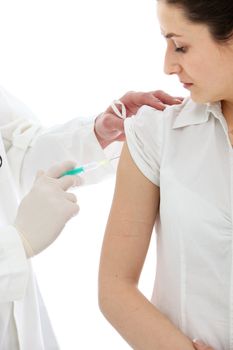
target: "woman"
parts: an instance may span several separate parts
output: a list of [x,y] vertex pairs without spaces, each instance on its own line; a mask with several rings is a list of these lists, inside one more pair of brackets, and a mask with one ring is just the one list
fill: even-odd
[[[115,193],[104,240],[100,265],[99,286],[99,300],[101,308],[106,317],[134,349],[152,350],[180,350],[203,349],[228,350],[233,348],[233,272],[232,235],[233,157],[232,145],[233,113],[233,0],[158,0],[158,14],[162,35],[166,38],[167,46],[165,61],[165,73],[176,74],[185,87],[190,90],[191,98],[186,99],[181,106],[169,107],[163,113],[146,106],[142,107],[135,117],[125,122],[125,130],[127,143],[124,147],[119,165]],[[139,291],[137,286],[151,237],[151,233],[155,222],[157,234],[157,264],[155,284],[151,303]],[[206,346],[192,339],[200,339]]]

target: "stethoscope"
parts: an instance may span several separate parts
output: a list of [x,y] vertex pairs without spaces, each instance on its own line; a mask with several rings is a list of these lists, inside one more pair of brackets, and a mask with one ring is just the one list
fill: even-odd
[[2,157],[0,155],[0,168],[2,165]]

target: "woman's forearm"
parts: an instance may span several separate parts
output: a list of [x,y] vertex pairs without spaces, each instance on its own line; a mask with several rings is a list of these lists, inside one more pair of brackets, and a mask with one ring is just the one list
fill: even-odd
[[118,283],[116,288],[113,282],[109,280],[102,284],[108,287],[100,289],[99,301],[101,310],[105,316],[114,327],[130,345],[134,350],[193,350],[194,348],[190,339],[189,339],[180,331],[160,312],[146,299],[134,285],[126,283]]
[[116,187],[112,206],[105,234],[100,261],[99,282],[99,303],[103,313],[114,327],[130,345],[134,350],[194,350],[191,340],[185,336],[140,293],[137,286],[151,239],[153,229],[159,206],[160,194],[160,189],[147,179],[135,164],[129,152],[128,146],[124,145],[118,169]]

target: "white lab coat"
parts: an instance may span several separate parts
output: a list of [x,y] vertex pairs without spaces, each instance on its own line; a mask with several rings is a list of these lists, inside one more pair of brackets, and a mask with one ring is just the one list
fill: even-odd
[[[34,119],[30,111],[18,101],[0,87],[0,214],[0,350],[52,350],[59,349],[32,271],[30,261],[26,258],[22,244],[16,229],[12,225],[15,218],[20,197],[28,191],[33,181],[37,169],[46,169],[56,162],[68,159],[75,160],[80,164],[95,160],[101,160],[106,156],[98,143],[93,130],[93,120],[75,119],[64,125],[58,126],[45,131]],[[114,171],[109,164],[86,177],[86,183],[96,182]],[[119,149],[112,149],[115,156]]]

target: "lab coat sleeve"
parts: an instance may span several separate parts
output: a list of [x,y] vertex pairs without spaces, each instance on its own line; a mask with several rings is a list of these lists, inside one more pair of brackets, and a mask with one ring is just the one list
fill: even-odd
[[[92,121],[83,124],[80,119],[75,119],[65,124],[56,126],[49,129],[39,129],[31,140],[25,146],[25,138],[23,134],[18,134],[13,140],[14,145],[9,151],[8,158],[17,183],[21,188],[23,192],[30,186],[38,169],[46,170],[54,164],[67,160],[72,160],[76,162],[77,166],[94,161],[101,161],[106,158],[105,154],[97,140],[94,131],[94,122]],[[83,184],[90,184],[98,182],[114,173],[110,162],[92,172],[83,175]],[[17,157],[20,161],[20,163],[16,161]],[[20,153],[20,159],[18,158]]]
[[[79,165],[94,161],[101,161],[107,157],[111,158],[119,156],[121,146],[119,142],[114,145],[110,145],[104,152],[102,149],[94,133],[94,118],[77,118],[61,125],[46,129],[41,126],[30,112],[22,104],[7,93],[0,90],[0,111],[4,116],[1,120],[0,130],[6,151],[9,164],[16,183],[22,194],[26,193],[32,184],[37,171],[40,169],[46,170],[54,164],[66,160],[74,160]],[[83,175],[83,184],[89,184],[96,183],[113,174],[114,174],[114,167],[109,163],[92,172]]]
[[20,299],[24,296],[27,285],[29,274],[29,266],[28,261],[26,258],[24,249],[18,234],[16,230],[13,226],[6,226],[0,228],[0,292],[0,302],[2,303]]

